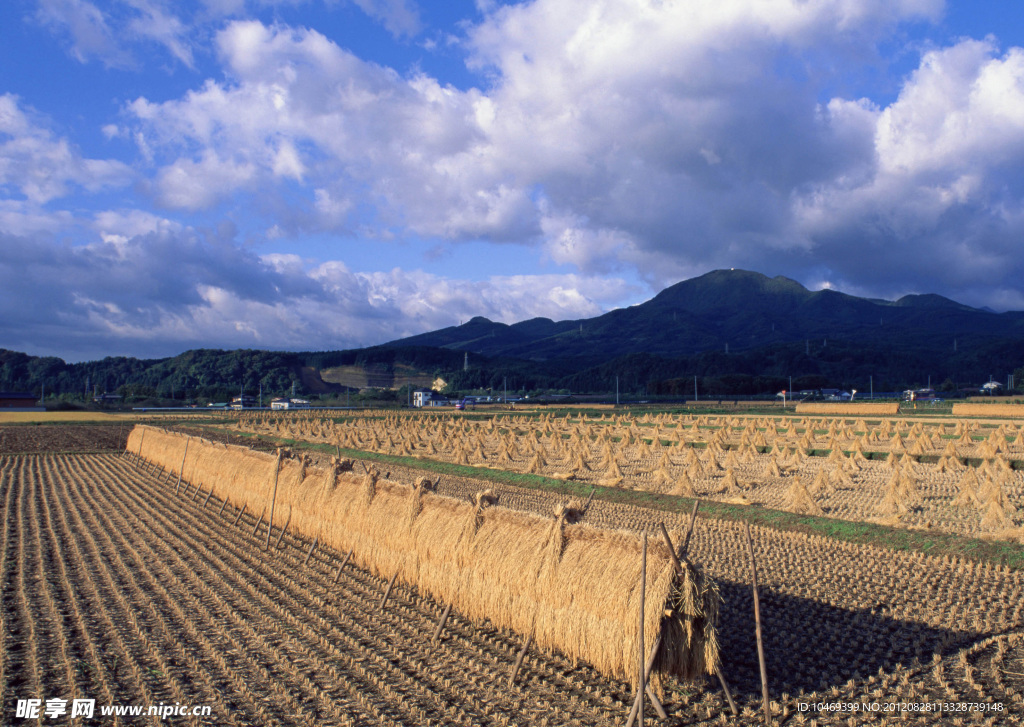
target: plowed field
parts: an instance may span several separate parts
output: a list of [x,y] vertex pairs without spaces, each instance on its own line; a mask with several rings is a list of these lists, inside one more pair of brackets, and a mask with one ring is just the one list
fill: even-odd
[[132,422],[122,424],[88,425],[47,424],[37,425],[0,425],[0,454],[23,454],[34,453],[122,451]]
[[[378,608],[386,583],[350,566],[338,571],[344,555],[317,547],[306,561],[311,545],[285,534],[279,547],[265,552],[266,524],[184,483],[176,494],[176,477],[112,454],[6,456],[0,459],[0,505],[4,511],[0,569],[0,724],[29,723],[14,718],[17,699],[92,698],[99,705],[209,705],[211,717],[172,717],[162,723],[237,725],[621,725],[630,698],[628,687],[555,655],[531,652],[514,687],[506,682],[523,639],[452,618],[439,645],[430,640],[443,606],[397,586],[383,611]],[[1024,686],[1024,576],[1018,571],[957,560],[943,560],[755,528],[769,679],[778,719],[783,724],[877,724],[887,721],[881,713],[800,711],[802,703],[895,703],[933,710],[942,704],[983,704],[985,712],[914,712],[891,718],[892,724],[1020,724]],[[689,552],[719,580],[726,603],[720,626],[724,668],[743,714],[729,723],[759,724],[760,687],[753,638],[748,563],[740,524],[701,520]],[[667,684],[668,725],[719,723],[728,710],[717,681],[699,685]],[[593,510],[595,521],[648,528],[666,514],[598,501]],[[81,724],[157,724],[157,718],[99,718]]]

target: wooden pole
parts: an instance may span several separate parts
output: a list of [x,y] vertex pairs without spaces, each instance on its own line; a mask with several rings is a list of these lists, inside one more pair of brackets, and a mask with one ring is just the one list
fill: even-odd
[[255,536],[257,531],[259,527],[262,523],[265,512],[265,509],[261,514],[254,527],[252,534],[252,536]]
[[275,471],[271,506],[269,523],[267,537],[265,545],[265,549],[269,549],[272,531],[276,498],[276,492],[278,488],[278,484],[281,461],[281,455],[279,449],[275,466]]
[[210,492],[208,494],[203,503],[203,508],[206,508],[205,507],[211,498],[213,494],[215,488],[211,488]]
[[183,473],[183,469],[187,455],[187,452],[191,436],[186,439],[186,445],[180,467],[177,483],[175,494],[177,495],[179,490],[182,478]]
[[218,515],[221,515],[228,502],[228,498],[225,498],[222,502],[222,504],[218,512]]
[[[682,565],[681,560],[689,564],[686,547],[680,549],[678,556],[668,533],[663,523],[659,524],[671,557],[675,566],[677,573],[682,574]],[[723,673],[720,664],[715,664],[715,673],[721,684],[731,711],[734,716],[738,716],[738,709],[734,701]],[[691,517],[691,521],[695,520],[696,506]]]
[[642,546],[640,589],[639,624],[638,633],[638,677],[637,696],[639,700],[638,711],[638,727],[644,727],[644,702],[643,698],[645,678],[645,649],[644,632],[647,556],[647,536],[646,531],[643,535]]
[[198,494],[200,490],[200,486],[198,484],[195,492],[194,492],[192,497],[191,500],[194,501]]
[[436,643],[440,636],[451,611],[452,605],[449,603],[446,607],[440,619],[432,636],[431,641],[432,643]]
[[688,529],[683,542],[681,546],[681,550],[684,554],[688,551],[688,547],[695,525],[697,514],[700,504],[700,500],[695,500],[692,510],[688,527]]
[[[653,647],[648,655],[645,667],[644,679],[645,683],[645,693],[652,698],[653,703],[661,719],[667,719],[667,715],[664,710],[649,684],[649,678],[659,649],[662,641],[660,633]],[[633,703],[627,722],[626,727],[633,727],[636,719],[640,704],[640,698],[641,692],[638,691]]]
[[397,570],[390,580],[387,586],[380,603],[378,609],[379,612],[382,611],[391,592],[394,584],[397,578],[398,573]]
[[233,525],[237,525],[242,515],[245,511],[247,507],[247,503],[244,503],[242,509],[241,509],[236,517],[235,522],[234,520]]
[[738,716],[738,709],[731,694],[729,687],[721,670],[720,665],[716,664],[715,669],[716,675],[718,678],[725,694],[728,703],[733,716]]
[[312,554],[318,543],[318,537],[313,541],[305,558],[302,565],[306,566]]
[[512,671],[509,678],[508,683],[509,687],[512,686],[517,676],[529,647],[532,642],[533,634],[531,633],[527,638],[522,647],[518,655]]
[[580,517],[586,514],[591,504],[595,494],[596,490],[596,486],[592,486],[592,488],[584,505],[580,512]]
[[146,432],[144,428],[140,437],[140,444],[138,453],[136,455],[134,462],[135,466],[138,467],[139,460],[141,456],[141,453],[144,441],[144,436]]
[[277,540],[275,543],[275,549],[279,549],[284,535],[290,523],[290,519],[292,512],[292,508],[289,504],[289,513],[285,526],[281,529]]
[[336,573],[334,580],[334,584],[338,584],[337,583],[340,577],[341,573],[345,566],[348,562],[351,557],[353,551],[351,548],[343,561],[339,566]]
[[762,696],[765,725],[772,724],[765,659],[762,638],[762,631],[759,607],[756,564],[749,524],[745,522],[748,549],[751,565],[754,612],[755,618],[755,628],[762,688]]

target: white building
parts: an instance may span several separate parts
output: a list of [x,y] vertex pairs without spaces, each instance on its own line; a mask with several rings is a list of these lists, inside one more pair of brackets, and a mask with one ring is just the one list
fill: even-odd
[[421,389],[413,392],[412,405],[417,408],[428,406],[435,406],[448,403],[447,400],[436,392],[428,389]]
[[311,406],[308,400],[293,398],[282,397],[273,399],[271,403],[271,410],[307,409]]

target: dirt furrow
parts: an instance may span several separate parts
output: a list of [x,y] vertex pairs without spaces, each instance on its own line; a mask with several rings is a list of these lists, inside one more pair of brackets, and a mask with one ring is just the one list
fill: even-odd
[[[229,706],[222,700],[223,686],[215,684],[210,676],[208,658],[218,663],[220,654],[193,628],[189,618],[154,580],[150,572],[154,564],[140,557],[129,541],[122,537],[121,528],[105,519],[105,512],[117,504],[108,502],[98,503],[85,491],[73,494],[75,504],[92,524],[106,526],[95,528],[103,534],[105,550],[113,554],[109,568],[135,614],[141,614],[140,624],[153,635],[145,637],[159,650],[163,659],[160,670],[179,703],[214,703],[219,709],[217,719],[232,722],[241,706],[234,704]],[[224,662],[220,664],[222,678],[240,687],[242,696],[248,696],[249,707],[244,710],[263,724],[280,724],[282,717],[261,703],[244,684],[232,679],[235,669]],[[99,484],[96,474],[86,471],[84,475],[96,489]],[[145,577],[152,592],[145,589],[137,581],[135,572]],[[200,655],[192,653],[196,640],[201,644]],[[132,563],[126,560],[124,550],[130,552]],[[113,542],[110,532],[115,534],[120,542]],[[263,686],[271,687],[274,681],[268,680]],[[159,605],[150,595],[160,598]],[[173,612],[166,616],[164,608]],[[248,653],[244,646],[239,652]],[[219,633],[215,626],[212,633]],[[247,661],[242,668],[250,666]]]
[[16,503],[13,515],[15,556],[13,569],[4,583],[4,610],[8,610],[7,598],[11,598],[16,617],[7,623],[11,639],[6,654],[8,658],[10,692],[21,698],[45,699],[43,682],[38,625],[32,612],[28,593],[31,589],[28,572],[31,567],[29,560],[27,532],[27,502],[31,485],[29,480],[30,474],[27,459],[20,459],[11,488],[16,488]]
[[[93,472],[93,481],[101,484],[95,490],[103,496],[102,501],[90,498],[89,513],[104,520],[109,527],[105,532],[114,533],[119,542],[110,545],[118,553],[128,552],[135,564],[128,564],[119,554],[119,572],[128,578],[124,585],[138,597],[148,593],[155,594],[160,602],[160,613],[153,604],[152,613],[161,625],[168,641],[178,644],[199,644],[198,654],[183,653],[182,657],[194,672],[209,683],[209,691],[215,695],[219,693],[212,680],[228,680],[235,689],[251,694],[249,687],[237,677],[238,671],[254,669],[263,676],[263,686],[278,693],[293,717],[306,721],[319,722],[317,714],[311,714],[281,686],[283,674],[270,672],[265,665],[252,659],[253,643],[263,646],[271,664],[288,670],[289,662],[278,655],[260,639],[239,641],[217,616],[222,614],[211,614],[208,603],[190,593],[186,579],[195,577],[190,566],[186,565],[176,571],[166,566],[167,557],[183,563],[176,547],[165,547],[160,554],[155,552],[150,541],[152,537],[125,519],[121,510],[125,503],[109,489],[110,483]],[[241,662],[229,666],[222,656],[224,651],[241,655]],[[210,660],[220,665],[220,675],[207,674]],[[177,601],[184,597],[190,607],[187,613]],[[215,634],[220,646],[214,644],[204,633]],[[215,588],[210,588],[206,595],[209,602],[215,592]],[[253,711],[262,712],[265,708],[253,703]],[[139,583],[134,575],[137,571],[146,583]],[[232,711],[222,704],[222,711],[229,716]],[[169,633],[172,628],[186,633]],[[287,675],[295,682],[295,674]],[[241,627],[247,624],[240,620]]]
[[[231,724],[241,724],[236,717],[237,705],[232,705],[230,709],[222,700],[222,690],[223,684],[212,684],[206,677],[206,670],[204,662],[186,653],[182,658],[189,668],[189,673],[197,675],[204,680],[206,689],[205,693],[189,693],[185,695],[193,705],[200,700],[212,701],[222,708],[217,713],[219,722],[226,721]],[[82,472],[80,467],[65,467],[61,475],[69,479],[91,478],[91,475]],[[164,637],[167,642],[174,644],[178,649],[174,656],[182,656],[179,642],[164,629]],[[110,550],[123,563],[117,544]],[[237,681],[242,681],[228,668],[227,673]],[[134,602],[138,604],[140,592],[134,592]],[[146,594],[142,593],[142,600],[148,600]],[[253,709],[249,712],[255,716],[257,710]],[[134,572],[134,568],[130,568],[129,575]],[[145,564],[142,564],[142,571],[145,572]],[[136,566],[141,562],[136,558]],[[112,532],[121,532],[112,528]],[[219,654],[213,654],[214,659]],[[210,654],[203,654],[204,658]],[[67,465],[66,461],[61,464]]]
[[48,696],[65,698],[70,701],[82,696],[82,681],[75,667],[80,661],[80,654],[75,643],[69,640],[65,613],[55,597],[56,588],[51,581],[61,569],[57,564],[61,559],[60,552],[53,550],[49,541],[44,544],[41,521],[42,501],[45,478],[40,466],[41,457],[32,457],[32,489],[30,501],[31,510],[29,521],[31,525],[33,548],[38,554],[36,562],[36,580],[38,584],[34,594],[37,601],[32,607],[39,613],[46,613],[52,631],[49,635],[50,648],[57,647],[48,653],[52,660],[55,650],[60,656],[59,662],[53,665],[53,681],[47,682],[44,698]]
[[[111,669],[117,685],[118,702],[157,706],[163,685],[160,659],[147,635],[139,626],[136,615],[110,580],[105,556],[87,536],[87,525],[77,510],[70,502],[72,489],[82,484],[73,476],[49,480],[59,519],[60,537],[68,549],[75,583],[83,585],[83,611],[99,617],[96,631],[109,640],[105,652],[115,665]],[[118,676],[122,664],[128,674]]]
[[[40,483],[40,494],[43,513],[41,524],[45,526],[52,551],[56,556],[54,561],[59,572],[58,586],[55,590],[54,599],[66,605],[71,612],[70,640],[81,648],[88,658],[77,661],[76,670],[88,685],[93,685],[101,692],[97,695],[86,686],[81,687],[86,698],[101,698],[105,704],[114,704],[115,693],[111,685],[116,681],[100,655],[106,651],[104,642],[99,643],[92,633],[76,587],[75,573],[81,563],[68,563],[68,558],[75,558],[76,553],[58,534],[54,524],[54,508],[60,506],[50,504],[55,495],[53,461],[47,461],[47,478]],[[120,716],[114,715],[114,725],[122,724]]]
[[14,517],[13,495],[15,491],[13,470],[15,462],[13,458],[5,457],[0,460],[0,494],[3,500],[2,521],[2,540],[0,540],[0,708],[11,703],[11,690],[8,684],[10,654],[14,644],[8,613],[8,600],[12,591],[8,588],[9,554],[13,551],[9,544],[15,539],[15,531],[11,528]]

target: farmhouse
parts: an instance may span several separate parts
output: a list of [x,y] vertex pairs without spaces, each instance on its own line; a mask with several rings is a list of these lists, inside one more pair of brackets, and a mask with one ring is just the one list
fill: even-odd
[[38,398],[32,393],[12,392],[0,392],[0,408],[21,408],[34,407]]
[[413,392],[413,397],[412,402],[414,407],[418,408],[428,406],[436,406],[448,404],[448,399],[434,391],[425,389],[420,389]]

